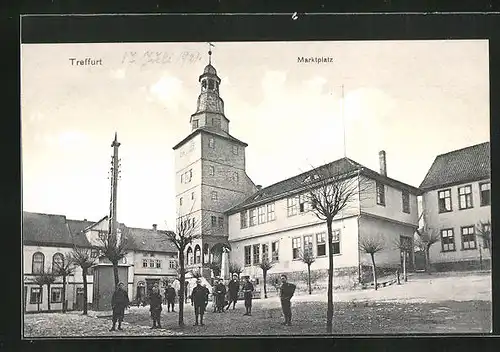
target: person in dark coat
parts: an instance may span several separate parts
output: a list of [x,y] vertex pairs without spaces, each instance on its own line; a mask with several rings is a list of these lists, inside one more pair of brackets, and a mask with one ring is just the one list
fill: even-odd
[[228,287],[229,296],[228,303],[226,310],[228,310],[231,304],[232,302],[233,304],[233,310],[235,309],[235,305],[238,299],[239,286],[239,282],[237,276],[238,275],[233,275],[233,279],[229,282]]
[[161,324],[160,320],[162,308],[162,296],[161,296],[159,291],[159,287],[155,285],[152,289],[152,291],[149,298],[150,302],[150,308],[151,316],[153,321],[153,325],[150,329],[161,328]]
[[167,312],[170,312],[170,307],[172,308],[172,312],[175,312],[174,305],[175,301],[176,293],[175,289],[169,284],[168,283],[166,290],[165,288],[165,293],[167,304]]
[[[201,279],[197,278],[197,284],[194,288],[191,295],[191,303],[194,307],[195,313],[195,326],[200,325],[204,326],[203,319],[205,309],[208,303],[209,291],[206,287],[201,285]],[[198,324],[199,319],[200,317],[200,324]]]
[[292,313],[291,310],[291,303],[290,301],[295,291],[296,287],[295,285],[287,282],[287,275],[281,275],[281,279],[282,283],[280,290],[280,296],[283,313],[285,320],[281,325],[286,325],[290,326],[291,324]]
[[129,306],[130,302],[129,303],[128,293],[124,290],[124,286],[123,282],[119,282],[118,286],[113,295],[111,300],[111,304],[113,312],[112,320],[113,324],[110,331],[115,331],[116,322],[118,321],[118,330],[122,330],[121,326],[124,316],[124,312],[125,308]]
[[244,315],[251,316],[252,300],[253,293],[254,289],[254,287],[250,280],[249,276],[245,276],[245,282],[243,285],[242,290],[244,294],[244,297],[246,312]]
[[224,311],[224,307],[226,292],[226,288],[222,280],[223,279],[219,279],[218,283],[216,286],[216,299],[217,305],[216,303],[218,313],[222,313]]

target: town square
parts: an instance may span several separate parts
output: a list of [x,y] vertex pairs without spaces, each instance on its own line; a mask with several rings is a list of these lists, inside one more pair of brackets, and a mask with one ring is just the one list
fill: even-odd
[[[491,184],[487,40],[445,41],[139,43],[22,45],[23,240],[23,337],[45,337],[362,335],[490,333],[492,321],[491,254]],[[48,77],[58,77],[42,88]]]

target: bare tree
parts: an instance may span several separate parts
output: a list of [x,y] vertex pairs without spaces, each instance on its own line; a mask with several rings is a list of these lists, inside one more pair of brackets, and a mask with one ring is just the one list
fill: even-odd
[[299,255],[300,260],[307,265],[308,274],[308,278],[307,280],[308,284],[309,294],[312,294],[311,279],[311,268],[310,270],[311,265],[315,262],[315,258],[312,251],[312,248],[308,249],[310,250],[301,251]]
[[185,252],[186,248],[196,239],[200,237],[201,228],[200,223],[196,218],[190,218],[189,215],[183,215],[177,217],[175,231],[158,231],[163,236],[162,240],[172,243],[178,249],[178,266],[180,290],[179,291],[179,312],[178,325],[183,328],[184,324],[183,313],[185,298],[185,277],[186,273]]
[[[49,270],[44,270],[44,271],[38,274],[33,278],[32,282],[35,284],[39,285],[40,289],[40,294],[42,294],[43,290],[43,286],[47,285],[47,289],[48,295],[47,293],[48,311],[52,310],[51,309],[50,302],[50,289],[51,285],[55,282],[56,278],[55,274]],[[40,310],[39,301],[38,299],[38,308],[37,306],[38,311]]]
[[88,271],[92,266],[96,264],[96,259],[92,257],[92,249],[74,246],[72,251],[69,255],[70,261],[75,265],[81,267],[82,271],[83,285],[83,315],[87,315],[88,311],[88,288],[87,279]]
[[63,301],[62,309],[64,314],[67,308],[66,301],[66,289],[67,277],[73,274],[75,270],[75,266],[73,262],[72,263],[72,258],[71,253],[67,253],[64,257],[62,262],[55,262],[54,274],[62,277],[62,303]]
[[[395,249],[398,249],[403,256],[402,269],[403,279],[406,283],[407,281],[407,253],[411,253],[411,245],[409,248],[408,243],[405,243],[403,239],[404,237],[400,236],[399,238],[395,238],[392,243],[392,247]],[[399,280],[399,275],[398,278]]]
[[328,164],[296,177],[296,190],[304,192],[300,195],[304,198],[304,207],[308,206],[307,210],[312,212],[321,220],[326,222],[328,236],[327,241],[329,267],[328,272],[328,289],[327,293],[328,297],[327,314],[327,333],[332,333],[333,329],[333,275],[334,271],[333,256],[333,231],[332,226],[335,217],[353,204],[360,201],[362,195],[370,189],[371,183],[367,178],[361,177],[360,173],[364,170],[361,165],[351,161],[350,159],[344,158],[339,161]]
[[417,235],[418,235],[417,239],[415,243],[420,250],[424,252],[425,260],[425,265],[427,273],[430,273],[431,268],[430,257],[430,249],[432,245],[440,241],[440,236],[438,230],[430,227],[428,225],[424,225],[424,226],[416,230]]
[[230,263],[229,266],[229,274],[230,272],[231,276],[235,274],[239,275],[238,276],[238,280],[240,277],[240,275],[243,271],[242,267],[239,264],[235,263]]
[[491,223],[490,219],[485,221],[480,221],[476,226],[476,233],[482,241],[482,243],[479,243],[478,246],[480,258],[480,269],[483,270],[483,266],[482,249],[484,248],[488,249],[489,252],[490,250],[490,257],[491,255]]
[[259,265],[263,273],[264,293],[264,297],[267,298],[267,284],[266,286],[267,278],[267,272],[273,267],[273,263],[270,262],[268,258],[263,258]]
[[374,286],[375,290],[377,290],[377,276],[376,271],[375,254],[383,250],[384,248],[384,241],[380,238],[370,237],[360,238],[359,246],[360,250],[370,255],[372,263],[373,276]]
[[113,267],[114,279],[115,284],[115,288],[117,288],[119,283],[118,264],[127,254],[132,243],[132,239],[128,235],[126,229],[123,229],[120,236],[119,236],[111,231],[111,225],[110,230],[108,234],[104,234],[99,237],[99,243],[100,241],[99,249],[103,256],[107,258],[111,263]]

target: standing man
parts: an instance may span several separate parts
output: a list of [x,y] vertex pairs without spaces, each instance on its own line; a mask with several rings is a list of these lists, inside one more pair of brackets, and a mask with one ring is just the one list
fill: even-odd
[[291,303],[290,301],[295,291],[296,287],[295,285],[287,282],[287,275],[281,275],[281,280],[282,284],[280,290],[280,294],[281,304],[285,321],[281,324],[290,326],[291,324],[292,313],[291,310]]
[[226,288],[224,284],[222,279],[218,278],[218,283],[216,286],[216,292],[217,312],[221,314],[224,310],[225,297],[226,293]]
[[203,321],[203,317],[208,300],[209,292],[207,288],[201,285],[201,280],[199,277],[196,282],[198,284],[194,288],[191,295],[191,303],[194,307],[195,313],[195,326],[199,325],[198,324],[198,317],[200,317],[200,325],[204,325]]
[[233,275],[233,279],[229,282],[228,287],[229,295],[228,306],[227,304],[226,310],[228,310],[231,304],[232,302],[233,304],[233,310],[235,309],[235,305],[237,301],[238,297],[239,286],[239,282],[237,276],[238,275]]
[[119,282],[118,286],[113,295],[111,300],[111,304],[113,312],[112,321],[113,325],[110,331],[115,331],[116,322],[118,321],[118,330],[122,330],[121,326],[124,316],[124,312],[125,308],[129,306],[129,300],[127,292],[124,290],[124,286],[123,282]]
[[244,297],[246,312],[244,315],[251,316],[252,301],[252,297],[254,289],[254,287],[250,280],[249,276],[245,276],[245,282],[242,289],[244,293]]
[[175,300],[176,294],[175,289],[169,284],[167,284],[167,289],[166,287],[165,293],[167,304],[167,312],[170,312],[170,307],[172,308],[172,312],[175,312],[174,307]]
[[150,295],[150,308],[151,316],[153,321],[153,325],[150,329],[160,328],[161,330],[161,324],[160,319],[162,307],[162,297],[159,292],[159,287],[155,284],[152,289],[152,291]]

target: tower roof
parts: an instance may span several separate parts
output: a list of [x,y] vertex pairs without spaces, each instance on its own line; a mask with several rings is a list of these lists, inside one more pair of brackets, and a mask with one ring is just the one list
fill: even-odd
[[204,69],[203,73],[206,74],[208,73],[209,74],[217,75],[217,72],[215,68],[210,64],[208,64]]

